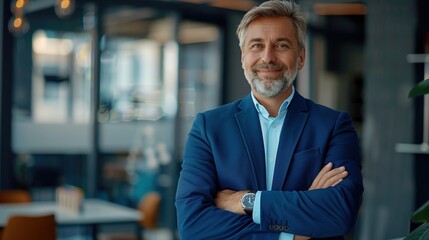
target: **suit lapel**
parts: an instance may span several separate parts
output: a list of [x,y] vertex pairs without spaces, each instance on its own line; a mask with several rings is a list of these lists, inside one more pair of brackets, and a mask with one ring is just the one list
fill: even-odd
[[241,135],[243,141],[246,149],[253,172],[255,184],[258,188],[258,190],[266,190],[266,180],[265,159],[263,139],[259,119],[258,114],[253,104],[250,94],[248,97],[244,98],[238,107],[243,109],[235,114],[236,119]]
[[303,129],[306,123],[308,117],[308,113],[304,98],[295,91],[295,95],[293,99],[288,108],[288,112],[285,121],[283,125],[278,148],[273,180],[272,190],[281,190],[283,189],[287,174],[295,148],[300,137]]

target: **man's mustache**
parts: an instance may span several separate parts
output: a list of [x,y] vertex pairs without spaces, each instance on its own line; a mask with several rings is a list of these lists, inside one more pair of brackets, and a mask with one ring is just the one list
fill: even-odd
[[282,70],[284,69],[283,65],[279,64],[265,63],[261,63],[254,65],[252,69],[253,71],[264,70],[269,69],[267,70],[272,70],[277,71]]

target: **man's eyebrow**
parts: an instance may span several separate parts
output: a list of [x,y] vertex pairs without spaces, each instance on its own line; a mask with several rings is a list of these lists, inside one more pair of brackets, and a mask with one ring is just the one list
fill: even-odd
[[251,40],[247,43],[250,44],[256,42],[262,42],[262,38],[252,38],[254,39],[249,39]]
[[[290,38],[284,37],[279,38],[275,39],[275,42],[280,42],[284,41],[290,43],[288,44],[292,44],[292,40]],[[257,42],[261,42],[264,40],[261,38],[252,38],[254,39],[250,39],[248,43],[249,44]]]
[[290,44],[292,44],[292,40],[286,37],[282,38],[280,38],[276,39],[276,42],[286,41],[287,42]]

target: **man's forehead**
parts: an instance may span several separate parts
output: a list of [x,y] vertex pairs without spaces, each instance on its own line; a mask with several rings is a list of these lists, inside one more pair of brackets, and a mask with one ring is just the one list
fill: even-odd
[[295,29],[291,19],[287,17],[278,17],[272,18],[266,17],[262,17],[256,19],[250,23],[247,32],[246,37],[246,41],[249,41],[253,39],[265,39],[267,38],[281,40],[288,39],[292,42],[296,37]]
[[249,24],[248,29],[247,31],[258,30],[258,31],[263,30],[268,30],[272,29],[276,31],[287,32],[295,33],[295,29],[293,23],[291,19],[287,17],[260,17],[256,19],[255,19]]

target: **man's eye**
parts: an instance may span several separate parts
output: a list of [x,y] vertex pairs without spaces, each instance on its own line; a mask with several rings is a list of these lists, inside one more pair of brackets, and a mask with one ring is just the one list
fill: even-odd
[[289,45],[285,44],[278,44],[276,47],[279,49],[289,49]]
[[258,49],[262,48],[262,44],[254,44],[250,47],[253,49]]

